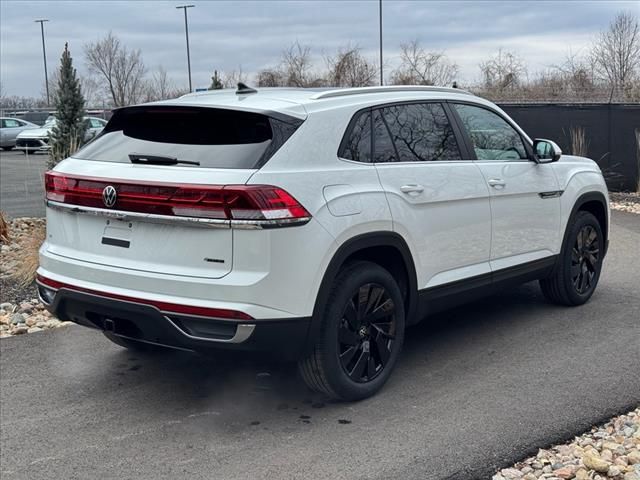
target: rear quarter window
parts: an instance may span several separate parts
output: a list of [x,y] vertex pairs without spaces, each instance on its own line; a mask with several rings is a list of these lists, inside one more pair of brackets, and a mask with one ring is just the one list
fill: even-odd
[[382,113],[399,156],[398,161],[404,162],[415,161],[427,161],[460,160],[461,156],[452,126],[450,124],[443,107],[437,103],[417,103],[411,104],[397,105],[383,108]]
[[88,160],[129,163],[129,153],[175,157],[176,159],[200,163],[200,167],[247,169],[260,168],[291,136],[303,121],[291,117],[277,118],[264,114],[233,110],[199,107],[173,107],[151,106],[147,107],[131,107],[118,110],[107,124],[102,134],[73,156],[77,158]]

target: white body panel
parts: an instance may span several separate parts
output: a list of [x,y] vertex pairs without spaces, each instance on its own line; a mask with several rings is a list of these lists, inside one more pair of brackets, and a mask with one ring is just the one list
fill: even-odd
[[560,198],[555,196],[541,198],[540,193],[557,192],[559,188],[555,174],[551,164],[538,164],[532,161],[516,160],[512,161],[476,161],[490,190],[492,221],[491,252],[491,266],[493,271],[557,254],[560,235]]
[[[577,198],[585,192],[602,192],[606,197],[606,187],[598,167],[592,161],[568,156],[553,164],[466,161],[400,164],[364,164],[337,158],[340,142],[353,114],[364,107],[406,100],[467,100],[499,110],[487,101],[457,92],[396,91],[314,99],[309,91],[276,89],[262,93],[241,96],[226,92],[189,95],[163,104],[207,106],[258,112],[279,112],[305,121],[294,134],[260,170],[243,170],[141,165],[68,159],[56,166],[56,172],[121,180],[217,185],[249,183],[279,186],[296,198],[313,217],[306,225],[268,230],[210,230],[183,226],[159,227],[141,220],[134,225],[129,239],[136,247],[125,254],[98,242],[107,227],[105,218],[88,218],[75,214],[48,210],[48,238],[42,248],[40,275],[88,289],[153,300],[243,311],[258,320],[311,316],[326,269],[341,245],[359,235],[375,232],[396,232],[405,239],[415,265],[417,288],[426,288],[460,280],[558,253],[571,210]],[[498,191],[488,186],[488,180],[497,174],[507,181],[505,189]],[[565,192],[559,198],[541,199],[537,193],[556,190]],[[403,192],[401,187],[416,184],[423,188],[414,195]],[[225,261],[221,264],[206,264],[203,259],[211,254]]]
[[[556,175],[558,183],[558,187],[563,193],[560,198],[561,234],[564,234],[568,222],[573,208],[577,199],[585,194],[592,193],[600,193],[607,201],[607,228],[609,228],[610,222],[610,210],[608,207],[608,191],[601,171],[597,164],[592,160],[587,158],[567,155],[563,155],[558,162],[550,164]],[[558,252],[561,246],[562,238],[560,238],[557,245]]]
[[418,276],[418,288],[425,288],[490,272],[489,257],[491,243],[491,213],[489,203],[489,193],[479,169],[471,161],[456,162],[394,163],[375,165],[384,189],[391,209],[394,231],[399,232],[412,247]]

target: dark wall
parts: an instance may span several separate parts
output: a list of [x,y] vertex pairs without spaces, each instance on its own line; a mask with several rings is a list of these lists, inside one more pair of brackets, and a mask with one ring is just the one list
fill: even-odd
[[584,129],[588,145],[588,157],[596,161],[600,165],[610,189],[616,191],[620,190],[635,191],[640,178],[638,148],[636,141],[636,131],[640,131],[640,104],[629,105],[611,104],[503,104],[499,106],[505,111],[533,138],[545,138],[553,140],[560,146],[564,153],[572,154],[570,133],[572,128],[580,127]]

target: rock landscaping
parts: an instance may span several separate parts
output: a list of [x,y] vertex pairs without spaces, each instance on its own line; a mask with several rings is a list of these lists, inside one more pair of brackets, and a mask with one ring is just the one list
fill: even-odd
[[8,242],[0,247],[0,338],[29,333],[33,333],[48,329],[58,328],[72,323],[62,322],[50,314],[38,300],[35,286],[33,282],[24,283],[22,278],[16,278],[16,273],[22,268],[25,262],[37,261],[37,259],[27,259],[24,254],[35,255],[38,245],[33,245],[45,224],[45,218],[18,218],[9,222],[8,235]]
[[62,322],[50,314],[39,301],[36,297],[29,301],[25,301],[18,304],[14,304],[7,302],[0,304],[0,338],[16,335],[39,332],[47,329],[58,328],[73,323],[71,322]]
[[610,201],[610,207],[615,210],[625,211],[631,213],[640,214],[640,192],[632,193],[609,193]]
[[546,449],[540,449],[536,455],[516,464],[512,467],[503,469],[493,476],[493,480],[542,480],[565,480],[569,479],[584,480],[603,480],[607,479],[624,480],[640,480],[640,407],[627,414],[616,417],[602,426],[592,428],[590,432],[575,438],[573,442]]

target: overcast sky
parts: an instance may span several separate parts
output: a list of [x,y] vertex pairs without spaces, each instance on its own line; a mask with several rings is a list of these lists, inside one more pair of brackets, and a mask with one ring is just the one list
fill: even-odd
[[[640,1],[514,1],[496,2],[466,1],[405,1],[383,0],[385,69],[388,73],[396,64],[399,44],[417,38],[427,49],[442,50],[460,66],[460,80],[470,82],[478,78],[478,63],[500,48],[516,52],[527,61],[531,73],[561,62],[566,53],[583,51],[598,32],[605,28],[618,11],[625,10],[640,13]],[[64,43],[68,41],[75,64],[81,74],[85,72],[83,46],[107,34],[110,30],[130,48],[141,49],[145,64],[151,70],[163,65],[177,86],[188,85],[187,76],[183,12],[174,8],[179,2],[149,1],[22,1],[0,0],[0,77],[5,95],[40,96],[44,82],[40,28],[34,19],[46,17],[45,32],[49,72],[57,68]],[[378,48],[378,0],[344,1],[212,1],[190,0],[196,7],[189,10],[192,72],[194,87],[208,87],[212,69],[227,71],[240,68],[251,75],[264,67],[276,64],[283,49],[295,41],[310,45],[318,61],[344,44],[358,45],[377,62]]]

